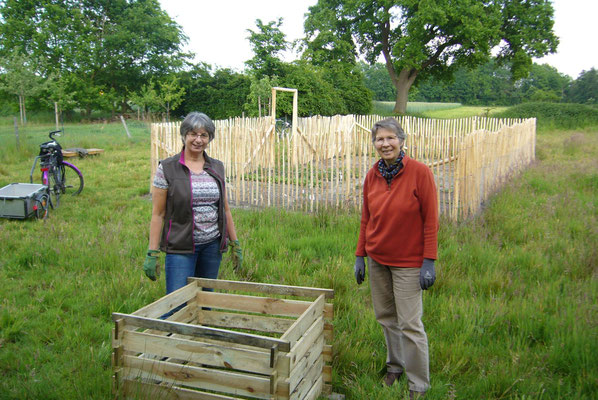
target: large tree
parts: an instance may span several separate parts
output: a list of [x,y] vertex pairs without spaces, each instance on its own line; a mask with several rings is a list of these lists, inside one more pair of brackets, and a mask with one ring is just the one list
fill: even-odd
[[0,56],[10,53],[14,48],[20,48],[34,59],[41,61],[37,68],[44,76],[59,76],[63,82],[70,82],[72,92],[76,92],[75,100],[88,111],[104,101],[102,93],[111,95],[111,99],[125,106],[127,93],[138,89],[152,77],[160,77],[180,68],[186,56],[179,51],[186,38],[181,29],[161,8],[158,0],[83,0],[79,1],[63,0],[1,0],[0,8]]
[[310,8],[305,24],[306,39],[308,51],[318,57],[346,57],[352,53],[361,53],[370,64],[382,56],[392,82],[397,90],[394,113],[405,113],[409,90],[416,80],[430,76],[442,79],[449,78],[460,67],[473,68],[486,62],[496,53],[498,61],[510,64],[512,78],[517,79],[526,76],[532,64],[532,59],[555,51],[559,41],[553,33],[553,8],[549,0],[405,0],[401,1],[379,0],[321,0]]

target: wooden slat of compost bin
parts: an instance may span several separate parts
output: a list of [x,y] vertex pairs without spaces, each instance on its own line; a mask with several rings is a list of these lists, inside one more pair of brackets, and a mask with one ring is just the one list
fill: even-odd
[[323,380],[322,374],[323,360],[321,356],[315,363],[311,365],[309,369],[301,381],[297,386],[294,391],[290,393],[289,398],[290,399],[302,400],[318,380]]
[[202,287],[224,290],[232,290],[254,292],[269,294],[290,295],[300,297],[309,297],[316,298],[323,294],[328,299],[334,298],[334,290],[328,289],[305,287],[249,282],[232,281],[215,279],[199,278],[190,277],[188,281],[196,281]]
[[125,379],[123,383],[124,395],[135,399],[186,400],[242,400],[237,397],[233,397],[184,388],[172,385],[165,386],[147,382],[142,382],[133,380]]
[[291,371],[304,356],[310,348],[323,333],[323,326],[324,324],[322,316],[315,321],[312,325],[305,333],[302,337],[293,347],[289,355],[291,358]]
[[189,324],[142,317],[127,314],[113,313],[113,320],[123,319],[126,324],[151,329],[199,337],[205,337],[226,342],[239,343],[269,349],[275,346],[281,351],[287,352],[290,351],[290,345],[288,341],[245,333],[242,333],[214,328],[205,327]]
[[197,324],[224,328],[247,329],[261,332],[282,333],[286,332],[296,319],[291,319],[253,315],[203,310],[197,310]]
[[317,400],[320,396],[322,392],[323,388],[323,379],[321,378],[317,380],[303,400]]
[[288,380],[289,392],[293,392],[297,386],[306,374],[309,369],[322,355],[322,351],[324,343],[324,339],[321,335],[311,347],[304,357],[299,361],[293,370],[291,375]]
[[195,294],[199,288],[195,282],[192,282],[175,291],[170,293],[150,304],[132,313],[132,315],[143,317],[158,318],[181,304],[194,298]]
[[303,335],[316,319],[323,315],[325,300],[324,295],[320,295],[308,308],[295,322],[282,336],[281,339],[290,341],[292,345],[303,336]]
[[221,367],[264,374],[272,374],[272,369],[270,365],[270,352],[231,348],[226,345],[220,345],[172,337],[167,337],[139,332],[128,331],[123,335],[122,344],[126,350],[163,357],[168,357],[184,361]]
[[332,366],[328,365],[324,365],[323,368],[322,375],[325,382],[331,382],[332,380]]
[[130,356],[124,356],[124,377],[131,379],[137,378],[148,379],[158,379],[168,383],[179,384],[196,388],[240,395],[266,399],[270,399],[270,379],[266,377],[191,366],[155,360],[150,361]]
[[[324,332],[327,342],[331,343],[333,339],[333,326],[331,323],[327,323],[327,321],[324,326]],[[325,320],[328,320],[326,317]]]
[[313,302],[295,300],[281,299],[253,296],[201,291],[197,291],[197,301],[200,306],[228,310],[251,312],[263,314],[283,316],[290,316],[299,317]]

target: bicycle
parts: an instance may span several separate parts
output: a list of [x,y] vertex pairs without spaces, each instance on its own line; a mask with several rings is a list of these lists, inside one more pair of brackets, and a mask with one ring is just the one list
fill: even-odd
[[43,185],[47,186],[50,195],[49,202],[52,209],[58,207],[61,195],[65,194],[74,195],[78,195],[83,190],[84,184],[84,179],[80,170],[74,165],[63,160],[62,147],[53,136],[60,136],[60,130],[50,132],[49,136],[51,140],[40,144],[40,150],[39,155],[35,157],[31,170],[30,177],[30,183],[33,183],[33,173],[38,160],[40,160],[41,181]]

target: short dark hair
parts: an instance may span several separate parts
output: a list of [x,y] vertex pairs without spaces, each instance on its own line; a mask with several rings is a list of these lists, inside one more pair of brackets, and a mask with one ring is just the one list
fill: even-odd
[[188,133],[192,131],[196,131],[202,128],[206,130],[209,136],[209,141],[213,140],[215,136],[215,126],[213,122],[206,114],[199,112],[190,112],[185,118],[182,122],[180,128],[180,133],[183,143],[185,142],[185,138]]
[[399,122],[394,118],[390,117],[379,121],[374,124],[371,131],[371,138],[373,143],[376,138],[377,132],[380,128],[388,130],[396,134],[396,135],[400,140],[405,141],[406,137],[405,132]]

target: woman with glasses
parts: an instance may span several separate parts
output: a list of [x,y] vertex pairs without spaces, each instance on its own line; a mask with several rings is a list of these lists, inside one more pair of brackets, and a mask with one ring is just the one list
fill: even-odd
[[387,349],[385,385],[390,386],[404,374],[407,379],[411,398],[423,397],[430,386],[427,338],[422,321],[422,290],[428,289],[435,281],[434,262],[437,256],[438,210],[437,194],[433,174],[426,165],[407,156],[403,148],[406,137],[404,130],[394,118],[387,118],[374,124],[371,133],[372,141],[380,158],[367,173],[363,188],[363,206],[354,272],[358,285],[365,279],[365,256],[368,261],[372,301],[376,319],[383,328]]
[[165,262],[166,292],[169,293],[186,285],[188,277],[217,278],[223,252],[227,250],[229,244],[232,249],[233,265],[237,268],[241,267],[242,253],[236,233],[232,216],[227,200],[225,185],[225,173],[223,163],[208,156],[206,149],[215,136],[215,127],[211,119],[203,113],[192,112],[181,122],[180,133],[184,149],[178,154],[160,162],[154,178],[152,196],[153,207],[150,226],[149,247],[144,266],[144,272],[151,280],[156,280],[157,264],[157,256],[161,250],[166,253]]

